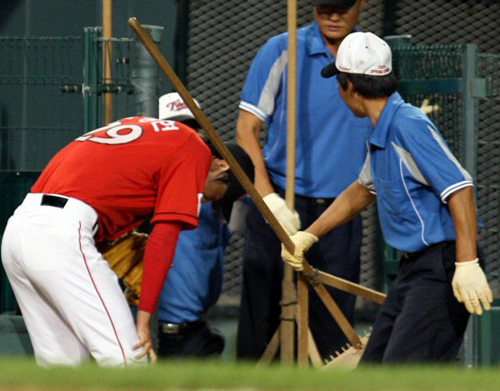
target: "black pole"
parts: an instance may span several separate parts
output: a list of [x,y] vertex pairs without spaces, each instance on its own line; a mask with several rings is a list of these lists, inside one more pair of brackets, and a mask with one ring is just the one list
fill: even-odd
[[189,0],[178,0],[177,21],[177,27],[175,35],[175,51],[176,51],[174,63],[174,69],[177,74],[183,83],[187,85],[188,47],[189,17]]
[[398,0],[384,0],[384,11],[383,32],[383,36],[397,35],[397,6]]

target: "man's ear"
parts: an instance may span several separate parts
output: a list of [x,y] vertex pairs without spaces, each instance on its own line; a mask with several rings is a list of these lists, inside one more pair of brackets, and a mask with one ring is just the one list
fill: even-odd
[[358,92],[355,88],[353,83],[349,80],[347,82],[347,92],[351,97],[355,98],[360,96]]
[[223,172],[224,172],[230,169],[229,165],[224,159],[216,158],[214,157],[212,161],[211,170],[220,170]]
[[218,163],[217,163],[220,169],[221,168],[224,171],[222,172],[228,171],[230,168],[229,164],[223,159],[218,159]]

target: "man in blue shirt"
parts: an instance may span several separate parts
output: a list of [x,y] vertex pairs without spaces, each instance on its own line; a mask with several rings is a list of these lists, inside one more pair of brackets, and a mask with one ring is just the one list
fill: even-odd
[[[199,225],[197,229],[189,231],[183,231],[179,236],[173,263],[160,296],[158,308],[158,357],[203,357],[220,355],[224,349],[225,339],[218,330],[208,325],[204,318],[208,309],[215,305],[220,295],[223,281],[224,253],[230,237],[228,226],[231,210],[223,204],[214,205],[210,202],[202,205],[199,215]],[[159,103],[159,118],[181,122],[196,130],[200,130],[198,123],[177,92],[161,96]],[[229,186],[230,198],[234,200],[244,195],[244,189],[240,186]],[[245,166],[243,168],[249,177],[253,178],[253,167]],[[239,152],[234,149],[242,149],[233,144],[226,144],[234,154]],[[236,180],[231,175],[230,180]]]
[[[358,119],[350,112],[335,89],[326,89],[320,75],[321,69],[333,61],[342,39],[355,29],[359,15],[365,6],[365,0],[312,0],[315,22],[297,31],[297,98],[295,211],[289,209],[283,198],[286,184],[287,93],[288,85],[288,34],[281,34],[272,38],[260,49],[251,66],[243,89],[237,128],[237,141],[250,155],[256,168],[255,187],[288,234],[295,234],[302,224],[306,225],[315,220],[328,206],[356,177],[363,164],[366,152],[365,139],[369,126],[367,119]],[[280,323],[281,280],[283,275],[279,241],[262,217],[253,203],[248,211],[243,264],[243,281],[237,341],[238,358],[255,359],[260,357]],[[360,217],[328,234],[308,257],[314,267],[326,272],[355,282],[359,281],[362,230]],[[321,355],[326,359],[348,341],[320,299],[313,293],[310,297],[310,327]],[[355,297],[335,289],[329,289],[331,294],[349,320],[353,320]],[[260,136],[265,122],[267,129],[267,140],[264,147],[260,148]]]
[[388,244],[404,253],[400,263],[400,269],[375,323],[373,331],[361,361],[387,363],[451,361],[455,359],[462,340],[470,313],[481,315],[484,309],[489,310],[493,295],[478,260],[477,226],[472,179],[451,153],[438,130],[420,109],[405,103],[396,91],[397,81],[392,72],[392,58],[389,46],[374,34],[357,32],[349,35],[340,46],[336,62],[326,67],[323,72],[324,77],[330,77],[338,73],[339,91],[343,100],[357,117],[368,117],[374,125],[368,138],[368,154],[359,178],[350,185],[323,214],[304,231],[292,236],[296,252],[292,255],[283,248],[282,257],[296,269],[300,270],[305,252],[325,233],[357,215],[367,206],[376,200],[384,238]]

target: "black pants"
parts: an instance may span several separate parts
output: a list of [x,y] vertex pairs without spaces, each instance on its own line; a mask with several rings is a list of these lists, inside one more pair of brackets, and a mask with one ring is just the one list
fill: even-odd
[[456,359],[466,328],[469,317],[464,305],[456,300],[453,294],[451,283],[455,269],[455,244],[452,242],[434,246],[421,254],[401,259],[399,272],[379,313],[361,363],[397,363],[448,362]]
[[205,322],[201,322],[195,327],[183,329],[178,333],[174,334],[163,333],[160,326],[158,333],[159,346],[158,356],[162,358],[193,358],[200,357],[220,356],[224,348],[225,340],[218,330],[209,326]]
[[[281,243],[270,227],[264,220],[255,205],[251,204],[247,217],[247,229],[244,248],[242,292],[237,340],[237,356],[241,359],[259,359],[279,325],[280,319],[281,282],[283,277],[283,262],[281,258]],[[311,248],[306,257],[313,267],[354,282],[358,282],[360,269],[360,251],[362,235],[361,218],[357,218],[351,222],[330,232]],[[348,341],[316,293],[312,292],[310,296],[310,328],[322,357],[327,358]],[[324,203],[302,197],[296,197],[295,206],[300,216],[302,227],[306,228],[326,209],[331,201]],[[338,290],[327,288],[348,319],[353,321],[355,300],[354,296]]]

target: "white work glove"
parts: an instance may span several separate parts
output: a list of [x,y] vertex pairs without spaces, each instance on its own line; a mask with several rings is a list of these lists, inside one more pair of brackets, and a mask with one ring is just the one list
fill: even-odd
[[293,256],[282,243],[282,250],[281,255],[284,261],[297,271],[303,270],[304,253],[308,251],[311,246],[319,240],[318,237],[310,233],[303,231],[299,231],[294,235],[289,238],[294,242],[295,248]]
[[425,98],[422,103],[420,109],[427,115],[440,111],[441,107],[438,105],[432,105],[430,104],[430,100],[427,98]]
[[493,296],[485,275],[478,262],[477,258],[473,260],[465,262],[455,262],[456,268],[452,282],[453,292],[458,301],[464,303],[467,310],[472,314],[482,315],[482,311],[481,302],[486,311],[491,309],[490,303],[493,301]]
[[281,225],[288,234],[288,235],[292,235],[296,233],[300,228],[300,219],[298,213],[295,211],[290,209],[283,198],[282,198],[276,193],[271,193],[263,197],[263,200]]

